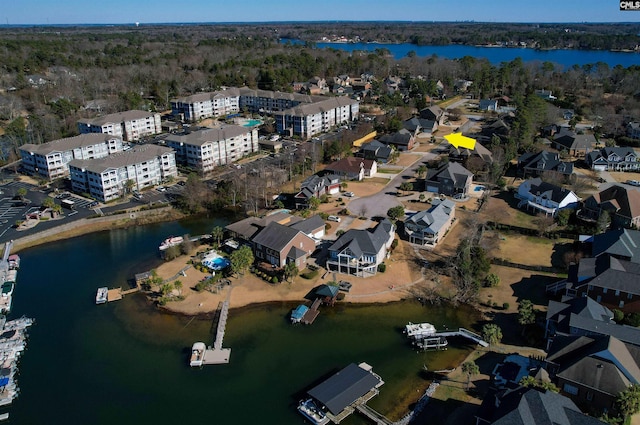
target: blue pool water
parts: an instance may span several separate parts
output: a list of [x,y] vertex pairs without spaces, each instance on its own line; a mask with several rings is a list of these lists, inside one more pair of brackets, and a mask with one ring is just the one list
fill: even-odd
[[483,186],[479,186],[481,185],[477,186],[474,189],[474,191],[481,191],[485,190],[485,187]]
[[230,264],[229,260],[225,258],[219,257],[221,258],[215,258],[212,262],[211,260],[212,269],[217,270],[221,270],[229,266]]
[[245,127],[253,127],[262,123],[262,121],[258,119],[249,119],[242,125]]

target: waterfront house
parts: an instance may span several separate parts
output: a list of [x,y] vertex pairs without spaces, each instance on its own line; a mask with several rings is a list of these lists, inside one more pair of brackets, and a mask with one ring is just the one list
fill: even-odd
[[302,231],[275,222],[271,222],[252,238],[252,243],[255,257],[258,261],[262,261],[270,264],[275,268],[279,268],[283,267],[288,263],[294,263],[301,270],[305,268],[308,256],[316,249],[316,244],[314,240]]
[[582,219],[596,221],[603,211],[607,211],[611,219],[611,224],[613,228],[618,227],[627,227],[640,226],[640,191],[622,186],[614,184],[588,197],[584,202],[582,207],[577,216]]
[[93,133],[102,133],[117,136],[127,141],[136,141],[144,137],[162,133],[160,114],[146,111],[136,110],[131,110],[102,116],[90,119],[82,119],[77,122],[79,132],[82,134]]
[[368,277],[376,274],[378,265],[386,259],[395,235],[395,226],[385,218],[372,229],[363,230],[355,229],[350,229],[342,235],[330,246],[326,266],[327,270],[340,273],[349,274],[361,277]]
[[310,199],[315,198],[319,199],[324,195],[333,195],[339,193],[340,189],[340,176],[336,174],[328,174],[323,176],[313,175],[305,179],[301,184],[300,190],[294,197],[296,208],[308,208]]
[[101,158],[123,150],[122,137],[106,134],[80,134],[82,135],[56,140],[41,144],[25,144],[19,147],[22,162],[21,167],[25,172],[51,180],[69,175],[69,162],[75,159],[86,160]]
[[574,168],[573,163],[561,161],[558,153],[547,151],[541,151],[537,153],[528,152],[522,155],[518,158],[518,170],[524,178],[531,176],[540,176],[546,173],[551,173],[558,174],[566,178],[572,175]]
[[573,401],[563,395],[547,390],[523,387],[498,391],[492,390],[485,397],[475,416],[477,425],[491,424],[496,425],[536,425],[540,424],[569,425],[605,425],[605,423],[595,418],[582,413]]
[[585,241],[591,243],[591,256],[596,257],[603,255],[610,255],[618,259],[629,261],[640,264],[640,231],[623,228],[611,230],[601,234],[594,235]]
[[549,349],[545,367],[563,395],[569,397],[579,406],[595,412],[616,414],[616,399],[619,394],[634,384],[640,384],[640,347],[625,343],[612,336],[573,336],[557,336],[554,340]]
[[556,336],[580,335],[585,336],[600,335],[604,336],[608,335],[613,336],[626,343],[640,346],[640,328],[616,324],[613,319],[614,315],[610,309],[598,303],[590,297],[569,298],[565,297],[561,302],[550,300],[546,316],[545,337],[547,341],[547,351]]
[[592,297],[599,303],[613,309],[618,309],[625,312],[640,312],[640,264],[625,260],[618,259],[606,253],[594,258],[582,258],[577,265],[570,265],[566,284],[566,295],[570,297]]
[[441,201],[436,199],[432,202],[432,207],[427,210],[416,213],[405,220],[404,225],[404,230],[411,243],[434,247],[445,235],[451,226],[455,218],[455,202],[448,200]]
[[397,132],[390,134],[385,135],[377,139],[382,143],[388,146],[393,146],[396,150],[401,152],[410,150],[414,147],[415,139],[412,133],[408,130],[403,128]]
[[588,154],[586,158],[586,162],[591,169],[598,171],[636,171],[640,170],[640,161],[636,152],[632,148],[626,147],[606,147],[597,151],[593,151]]
[[531,209],[536,213],[542,213],[548,216],[555,216],[559,210],[567,208],[576,208],[580,199],[573,191],[553,184],[544,182],[539,178],[535,178],[524,181],[519,187],[515,197],[520,200],[517,208],[526,207],[528,211]]
[[352,157],[347,157],[329,164],[325,169],[326,171],[339,176],[345,180],[353,180],[360,181],[367,177],[372,177],[377,171],[377,164],[375,160]]
[[275,222],[285,226],[289,226],[302,220],[300,217],[291,215],[286,212],[279,211],[262,217],[258,217],[252,216],[227,225],[225,228],[231,238],[235,239],[245,244],[251,245],[250,244],[254,236],[255,236],[271,222]]
[[292,228],[298,230],[302,232],[313,239],[318,245],[321,239],[325,236],[325,222],[320,215],[313,215],[311,217],[297,221],[289,225]]
[[429,169],[425,181],[425,190],[429,192],[437,193],[451,196],[456,194],[467,195],[474,175],[468,170],[458,163],[454,162],[449,162],[436,169]]

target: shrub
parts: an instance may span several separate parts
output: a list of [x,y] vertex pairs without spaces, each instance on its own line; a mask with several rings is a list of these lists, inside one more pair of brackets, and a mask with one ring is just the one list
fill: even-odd
[[318,270],[314,270],[312,271],[308,271],[300,274],[301,277],[308,280],[314,279],[319,274]]
[[272,283],[275,284],[279,283],[279,280],[277,276],[273,276],[271,280]]
[[621,324],[624,319],[624,314],[621,310],[615,309],[613,310],[614,316],[614,321],[619,324]]
[[485,286],[488,287],[493,287],[498,286],[500,282],[500,277],[493,273],[489,273],[491,274],[488,274],[485,280]]
[[386,264],[384,263],[380,263],[377,267],[378,272],[383,273],[386,271]]
[[511,305],[507,302],[504,302],[502,308],[504,310],[508,310],[510,306]]
[[392,251],[397,247],[399,242],[398,239],[394,239],[392,242],[391,247],[390,247]]
[[336,236],[338,237],[342,236],[345,232],[345,231],[341,229],[336,232]]
[[343,209],[338,212],[339,215],[346,215],[344,216],[350,215],[350,213],[348,209],[346,208]]

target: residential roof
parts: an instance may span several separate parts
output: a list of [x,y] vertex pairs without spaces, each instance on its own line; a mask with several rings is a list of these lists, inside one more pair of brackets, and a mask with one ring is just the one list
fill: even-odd
[[493,162],[492,152],[478,142],[476,142],[472,151],[466,148],[457,148],[453,145],[449,145],[449,156],[469,157],[474,156],[480,157],[484,161],[488,163]]
[[262,218],[258,217],[250,217],[225,226],[225,229],[231,232],[238,234],[246,240],[251,240],[256,234],[270,223],[275,222],[287,226],[294,224],[302,219],[281,211],[274,214],[268,215]]
[[244,135],[251,134],[253,130],[246,127],[234,125],[226,125],[220,127],[197,130],[187,134],[179,135],[170,134],[166,139],[167,142],[181,143],[191,145],[202,146],[208,143],[213,143]]
[[238,88],[231,88],[224,90],[211,92],[197,93],[189,96],[172,99],[171,102],[177,102],[189,104],[202,102],[209,101],[216,98],[234,97],[238,97],[240,93]]
[[434,120],[439,120],[440,118],[444,113],[444,111],[437,105],[433,105],[431,106],[420,110],[420,116],[427,119]]
[[454,162],[449,162],[436,169],[428,169],[426,181],[439,181],[445,178],[452,179],[455,183],[454,187],[464,187],[466,184],[468,179],[472,177],[473,173],[468,170],[458,163]]
[[381,379],[375,375],[370,371],[364,369],[354,363],[352,363],[325,381],[308,391],[308,394],[327,407],[330,412],[335,415],[339,414],[347,407],[374,388],[378,386],[382,383]]
[[431,132],[436,124],[435,120],[417,117],[413,117],[403,121],[403,126],[404,129],[414,132],[419,129],[423,129],[427,131]]
[[329,171],[341,173],[359,173],[361,168],[364,168],[365,170],[369,170],[373,167],[374,160],[354,157],[347,157],[340,160],[334,162],[329,165],[324,169]]
[[314,293],[318,296],[326,297],[330,297],[332,298],[337,296],[339,292],[340,288],[337,286],[333,286],[324,284],[319,286]]
[[557,336],[550,346],[547,361],[559,365],[558,376],[591,388],[614,395],[624,390],[634,383],[640,383],[640,368],[638,362],[640,358],[640,347],[625,343],[612,336],[575,336]]
[[350,229],[342,235],[329,247],[329,251],[342,251],[348,248],[352,251],[354,255],[359,257],[365,254],[376,255],[380,250],[389,240],[389,235],[394,225],[386,218],[372,229],[363,230],[359,229]]
[[[602,288],[605,288],[640,295],[640,264],[618,259],[608,255],[602,255],[594,259],[592,258],[586,258],[581,260],[578,266],[579,284],[587,284]],[[592,280],[588,280],[591,276]]]
[[567,175],[573,174],[573,163],[560,161],[560,157],[558,153],[547,151],[542,151],[537,153],[524,153],[518,160],[518,164],[526,169],[534,169],[541,172],[546,171],[555,171]]
[[554,135],[553,139],[555,143],[560,145],[568,149],[590,149],[596,142],[595,136],[590,134],[576,134],[572,131],[565,127],[562,127],[558,133]]
[[[632,218],[640,216],[640,191],[633,189],[628,189],[622,186],[614,184],[595,194],[590,197],[599,205],[608,202],[615,201],[617,209],[616,213],[622,216]],[[588,198],[585,203],[589,202]]]
[[132,110],[128,111],[124,111],[93,118],[81,119],[77,122],[89,125],[102,126],[106,124],[116,124],[124,122],[153,117],[158,114],[157,113],[139,110]]
[[[253,242],[274,250],[280,252],[285,248],[298,233],[303,233],[296,229],[275,222],[271,222],[253,238]],[[304,236],[308,238],[305,234]]]
[[335,97],[330,97],[323,100],[312,103],[302,103],[292,108],[282,111],[276,113],[276,115],[285,115],[303,117],[310,115],[314,115],[329,111],[340,107],[358,104],[358,101],[345,96],[339,96]]
[[601,425],[605,423],[595,418],[582,413],[572,400],[562,395],[548,390],[544,392],[539,390],[520,387],[518,389],[505,392],[498,407],[493,415],[493,425]]
[[592,256],[595,257],[605,254],[613,255],[614,257],[627,259],[634,263],[640,263],[640,231],[636,230],[625,229],[610,230],[602,234],[592,236]]
[[306,219],[293,224],[289,227],[301,231],[306,234],[309,234],[325,226],[325,222],[320,215],[315,215]]
[[535,178],[527,181],[530,185],[529,193],[536,196],[540,196],[558,203],[562,202],[565,198],[573,193],[571,190],[549,183],[543,181],[539,178]]
[[60,139],[37,145],[35,144],[25,144],[19,147],[20,149],[28,152],[33,152],[34,154],[47,155],[54,152],[63,152],[106,142],[115,139],[121,139],[120,137],[103,133],[89,133],[72,137]]
[[116,169],[140,163],[158,158],[166,154],[173,154],[174,150],[168,147],[149,144],[136,146],[127,151],[119,152],[98,159],[86,160],[75,159],[69,162],[69,166],[77,167],[78,168],[100,174],[109,169]]
[[413,136],[408,130],[404,128],[392,134],[387,134],[379,138],[379,141],[383,143],[388,145],[390,144],[395,145],[408,146],[411,142]]
[[445,200],[433,206],[427,210],[422,211],[415,214],[405,221],[412,223],[421,228],[422,233],[437,234],[449,220],[452,213],[455,209],[455,203],[450,200]]

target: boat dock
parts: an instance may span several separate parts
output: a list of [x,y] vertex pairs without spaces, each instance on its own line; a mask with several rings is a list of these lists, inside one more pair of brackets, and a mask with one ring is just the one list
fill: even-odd
[[316,298],[309,309],[304,315],[301,320],[302,323],[307,324],[312,324],[318,316],[320,312],[319,311],[319,307],[322,302],[321,298]]
[[[415,345],[424,350],[431,349],[446,349],[448,343],[446,339],[448,337],[462,337],[470,340],[483,347],[488,347],[489,343],[483,340],[482,336],[461,327],[456,330],[436,331],[433,325],[426,323],[414,325],[410,322],[407,326],[407,334],[414,344]],[[413,330],[415,332],[409,332],[409,329]]]
[[463,337],[471,340],[483,347],[488,347],[489,343],[483,340],[481,336],[464,328],[460,328],[456,331],[448,331],[436,332],[435,336],[445,337],[456,336]]
[[[121,287],[109,289],[107,291],[106,302],[111,302],[121,300],[126,295],[134,293],[140,291],[140,286],[135,286],[137,287],[126,290],[122,290]],[[100,291],[100,290],[104,288],[98,288],[98,295]],[[95,303],[99,304],[102,302],[97,302]],[[96,300],[99,300],[97,295]]]
[[216,336],[212,347],[209,347],[204,351],[202,359],[202,365],[213,364],[229,364],[231,348],[222,348],[225,330],[228,317],[229,301],[227,298],[222,304],[216,330]]

